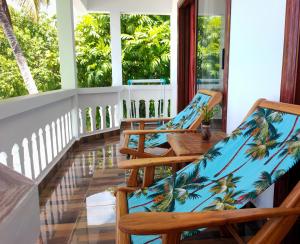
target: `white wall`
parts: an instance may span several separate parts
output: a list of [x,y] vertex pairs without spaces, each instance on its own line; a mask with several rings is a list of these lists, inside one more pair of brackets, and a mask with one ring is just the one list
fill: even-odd
[[172,0],[116,0],[85,0],[87,3],[87,7],[88,11],[105,11],[109,12],[112,10],[118,10],[122,12],[129,13],[136,13],[143,14],[141,13],[152,14],[163,14],[167,15],[171,13],[172,7]]
[[278,101],[280,96],[280,90],[282,63],[284,35],[285,10],[286,0],[232,0],[231,32],[230,49],[228,100],[228,112],[227,119],[228,123],[227,128],[228,132],[232,131],[241,121],[253,103],[259,98],[266,98],[271,100]]

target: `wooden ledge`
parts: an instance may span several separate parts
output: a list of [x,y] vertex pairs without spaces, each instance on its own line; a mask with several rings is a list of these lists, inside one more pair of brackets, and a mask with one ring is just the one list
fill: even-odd
[[181,232],[187,230],[192,230],[204,227],[213,227],[226,225],[235,223],[239,223],[269,218],[273,218],[287,216],[295,216],[300,215],[300,207],[295,208],[291,208],[249,209],[218,211],[210,211],[195,213],[175,213],[161,212],[139,213],[127,214],[120,218],[119,225],[120,230],[128,234],[142,235],[163,234],[174,232]]
[[137,118],[123,119],[122,122],[127,123],[140,123],[145,122],[143,123],[159,122],[164,122],[168,121],[172,119],[171,117],[163,117],[161,118]]
[[186,129],[173,129],[169,130],[127,130],[123,131],[123,134],[126,135],[140,135],[151,134],[168,133],[196,133],[197,131],[198,130]]
[[132,169],[144,167],[158,166],[171,164],[180,163],[192,162],[199,159],[200,155],[194,155],[192,156],[187,156],[173,157],[169,157],[149,158],[145,158],[129,160],[122,161],[118,162],[118,168],[123,169]]

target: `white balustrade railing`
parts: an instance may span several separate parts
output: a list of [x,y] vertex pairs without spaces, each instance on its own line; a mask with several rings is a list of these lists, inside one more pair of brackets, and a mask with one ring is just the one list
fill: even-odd
[[19,97],[1,101],[0,104],[0,162],[33,180],[38,181],[43,178],[58,159],[62,156],[75,140],[74,135],[74,129],[72,117],[74,113],[74,98],[76,95],[76,90],[69,90],[67,91],[60,91],[50,92],[38,95]]
[[[122,93],[122,95],[124,106],[122,106],[122,109],[126,109],[127,116],[123,116],[128,118],[131,117],[137,117],[135,118],[144,117],[148,118],[151,117],[168,117],[171,110],[170,108],[171,104],[172,93],[172,89],[171,85],[133,85],[129,86],[124,86]],[[145,109],[139,109],[142,105]],[[142,115],[141,113],[145,113]]]
[[[4,164],[38,183],[44,178],[51,169],[67,151],[75,141],[81,137],[119,129],[121,120],[123,117],[123,100],[129,107],[128,86],[121,86],[119,87],[87,88],[55,91],[34,95],[13,98],[0,101],[0,163]],[[140,104],[140,101],[145,101],[146,111],[146,117],[151,116],[149,112],[150,103],[154,104],[155,108],[155,115],[167,114],[169,102],[164,106],[164,110],[159,113],[158,108],[159,102],[162,98],[159,86],[139,86],[133,86],[131,99]],[[170,86],[166,86],[165,91],[165,101],[171,100],[171,90]],[[140,115],[136,111],[135,115]]]
[[123,89],[122,87],[103,87],[101,88],[88,88],[78,89],[78,96],[79,118],[79,131],[81,136],[84,136],[119,129],[120,123],[120,94]]

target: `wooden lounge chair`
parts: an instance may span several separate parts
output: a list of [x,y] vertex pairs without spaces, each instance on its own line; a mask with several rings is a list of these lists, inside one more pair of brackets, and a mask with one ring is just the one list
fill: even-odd
[[267,208],[263,209],[257,208],[233,210],[215,211],[209,211],[193,213],[160,213],[156,212],[150,213],[141,213],[127,214],[121,217],[119,221],[119,230],[117,243],[125,244],[130,243],[130,239],[129,235],[162,235],[162,242],[165,244],[176,244],[180,243],[181,232],[189,230],[193,230],[201,228],[217,227],[227,229],[238,243],[246,243],[238,234],[233,225],[239,223],[244,223],[257,220],[268,219],[264,225],[247,243],[251,244],[280,243],[284,238],[296,221],[300,213],[300,181],[280,206],[276,208]]
[[[199,90],[198,92],[188,106],[175,117],[173,119],[169,118],[154,118],[128,119],[123,122],[139,124],[139,130],[126,130],[123,132],[124,136],[124,144],[120,151],[121,153],[129,155],[135,158],[146,158],[170,155],[170,149],[162,155],[153,154],[149,151],[145,152],[145,149],[162,146],[167,143],[167,133],[178,133],[195,132],[201,123],[202,119],[200,110],[203,105],[207,105],[211,109],[221,102],[222,98],[222,94],[218,92],[205,90]],[[145,129],[145,124],[150,122],[168,122],[154,129],[148,130]]]
[[[225,226],[228,230],[237,240],[241,242],[231,224],[266,218],[271,218],[249,243],[275,243],[284,236],[300,214],[300,187],[299,183],[291,194],[282,204],[280,208],[272,209],[248,209],[238,210],[268,188],[300,160],[300,106],[268,101],[261,99],[255,103],[244,122],[227,138],[215,145],[206,155],[177,172],[173,175],[157,182],[153,185],[142,189],[122,188],[117,193],[117,237],[118,243],[159,243],[161,236],[164,243],[179,243],[180,239],[198,232],[199,234],[205,227],[220,226]],[[135,167],[150,167],[167,163],[171,164],[171,158],[162,158],[158,159],[137,159],[130,162]],[[212,212],[208,210],[229,210]],[[271,238],[272,242],[268,242],[266,238]],[[180,162],[178,157],[174,163]],[[129,166],[129,161],[125,163]]]

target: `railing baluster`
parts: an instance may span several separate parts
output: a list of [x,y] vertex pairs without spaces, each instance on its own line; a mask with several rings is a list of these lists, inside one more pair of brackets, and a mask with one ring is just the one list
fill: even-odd
[[131,114],[132,113],[131,108],[131,102],[128,100],[126,100],[126,104],[127,114],[127,118],[131,118],[132,117]]
[[22,142],[23,152],[23,156],[22,165],[23,167],[22,172],[24,169],[24,173],[23,174],[27,177],[31,179],[33,179],[34,174],[33,173],[33,166],[32,164],[30,155],[29,150],[29,143],[27,138],[24,138]]
[[154,100],[154,109],[155,113],[154,117],[156,118],[159,117],[159,113],[160,115],[159,110],[159,100]]
[[40,157],[41,167],[41,171],[43,171],[46,167],[46,158],[45,145],[43,135],[43,130],[41,129],[39,129],[39,147]]
[[85,134],[86,134],[87,130],[86,125],[86,110],[84,109],[82,109],[82,133]]
[[136,101],[136,111],[135,115],[137,115],[134,117],[139,118],[140,118],[140,111],[139,113],[140,109],[140,100],[136,100],[135,103]]
[[103,130],[105,128],[104,125],[104,118],[103,107],[101,107],[103,106],[99,107],[100,119],[100,120],[99,124],[100,122],[99,126],[100,130]]
[[65,131],[64,118],[62,115],[60,119],[61,121],[61,128],[62,142],[62,148],[64,148],[66,144],[65,135]]
[[71,141],[73,137],[73,133],[72,122],[71,112],[69,112],[67,113],[69,125],[69,140]]
[[53,150],[53,157],[54,159],[57,155],[57,144],[56,131],[55,124],[53,121],[51,124],[52,130],[52,134]]
[[115,106],[113,105],[109,107],[110,111],[110,123],[111,121],[110,127],[113,128],[115,127]]
[[52,150],[51,135],[50,126],[48,125],[45,126],[46,143],[47,159],[48,164],[52,162]]
[[32,160],[34,171],[34,178],[37,178],[39,175],[41,171],[41,167],[39,157],[37,142],[37,138],[36,133],[33,133],[31,137],[32,153]]
[[120,121],[119,116],[120,115],[119,111],[119,107],[116,103],[116,105],[114,105],[114,125],[115,127],[119,127],[120,123],[118,122]]
[[7,166],[7,154],[5,152],[1,152],[0,155],[0,163]]
[[83,119],[82,110],[80,109],[78,109],[78,114],[79,118],[78,116],[79,124],[79,130],[80,134],[83,134]]
[[61,127],[61,123],[59,117],[56,122],[57,130],[57,135],[58,149],[58,153],[61,152],[62,148],[62,138]]
[[13,169],[21,174],[25,173],[24,172],[24,167],[22,170],[20,155],[19,149],[19,145],[18,144],[14,144],[12,148],[11,155],[12,153],[13,165],[12,169]]
[[96,107],[94,106],[90,108],[90,112],[91,120],[92,124],[91,122],[91,131],[94,132],[96,131]]
[[150,116],[150,108],[149,110],[150,106],[150,100],[146,100],[145,98],[145,112],[146,118],[149,118]]
[[69,125],[68,118],[67,114],[64,115],[65,127],[65,132],[66,146],[69,142]]

